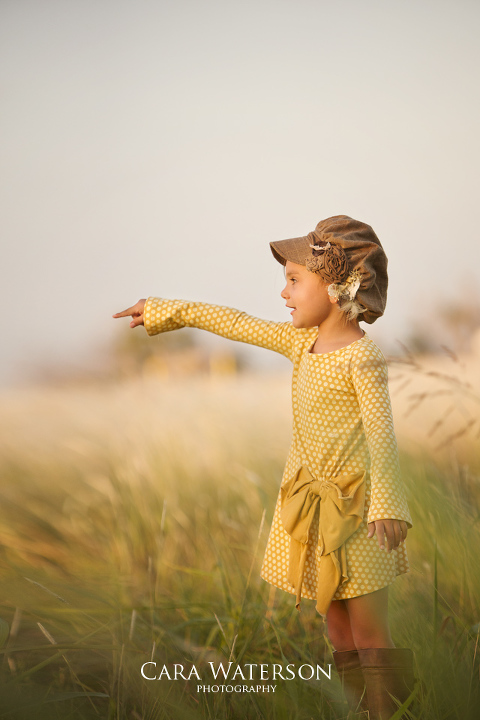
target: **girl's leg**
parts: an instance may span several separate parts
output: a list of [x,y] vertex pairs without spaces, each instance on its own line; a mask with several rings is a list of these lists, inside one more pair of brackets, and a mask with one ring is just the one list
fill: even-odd
[[345,600],[332,601],[328,610],[326,618],[328,635],[332,644],[337,651],[355,650],[356,647],[351,628],[349,614]]
[[393,697],[401,704],[407,699],[414,687],[413,656],[412,651],[406,648],[396,648],[392,640],[388,620],[388,587],[368,594],[346,600],[352,634],[358,651],[358,655],[366,685],[366,694],[370,720],[387,720],[396,710],[398,706]]
[[388,586],[379,590],[357,597],[345,600],[347,612],[349,617],[351,633],[354,641],[354,648],[394,648],[395,646],[391,637],[388,619]]
[[334,648],[333,657],[337,671],[341,680],[344,692],[351,710],[355,712],[362,709],[366,709],[365,687],[363,674],[352,634],[347,606],[344,600],[332,601],[327,613],[327,629],[329,638]]

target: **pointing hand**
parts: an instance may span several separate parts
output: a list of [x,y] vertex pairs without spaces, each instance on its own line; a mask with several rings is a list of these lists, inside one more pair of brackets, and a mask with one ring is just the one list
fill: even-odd
[[143,312],[146,301],[146,299],[140,299],[135,305],[121,312],[114,314],[112,318],[117,318],[130,316],[134,319],[130,322],[130,327],[134,328],[140,325],[144,325],[144,319]]

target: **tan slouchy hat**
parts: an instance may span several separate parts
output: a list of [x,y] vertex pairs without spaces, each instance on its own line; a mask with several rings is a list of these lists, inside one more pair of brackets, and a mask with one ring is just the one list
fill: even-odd
[[314,231],[305,236],[270,243],[271,250],[277,261],[284,265],[287,261],[306,266],[310,270],[319,274],[326,283],[343,283],[352,271],[357,271],[361,278],[360,285],[355,298],[366,310],[361,315],[361,319],[370,324],[383,314],[386,306],[388,279],[387,270],[387,258],[378,237],[370,226],[344,215],[339,215],[320,221]]

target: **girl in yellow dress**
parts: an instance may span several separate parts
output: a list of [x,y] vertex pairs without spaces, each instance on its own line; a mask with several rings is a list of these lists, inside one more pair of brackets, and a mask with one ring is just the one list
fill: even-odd
[[309,235],[270,243],[274,258],[285,266],[286,284],[281,294],[292,314],[292,323],[279,323],[260,320],[233,309],[207,304],[149,297],[113,317],[132,316],[131,328],[144,325],[149,336],[187,326],[205,329],[231,339],[265,347],[286,355],[293,363],[292,393],[293,437],[279,493],[261,572],[266,581],[296,596],[297,608],[302,597],[315,599],[318,612],[326,619],[329,637],[335,649],[334,657],[351,709],[368,710],[370,720],[386,720],[398,707],[392,696],[403,703],[414,687],[412,650],[394,647],[388,623],[388,587],[397,575],[409,571],[404,541],[412,524],[400,475],[388,388],[386,362],[380,350],[359,326],[359,319],[372,324],[385,310],[387,287],[387,258],[372,227],[345,216],[337,216],[321,221]]

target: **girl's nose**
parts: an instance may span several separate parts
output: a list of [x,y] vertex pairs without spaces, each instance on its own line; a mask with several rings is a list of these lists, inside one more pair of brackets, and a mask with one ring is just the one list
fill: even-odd
[[283,299],[287,299],[288,294],[287,290],[287,286],[285,286],[283,290],[281,292],[281,296]]

